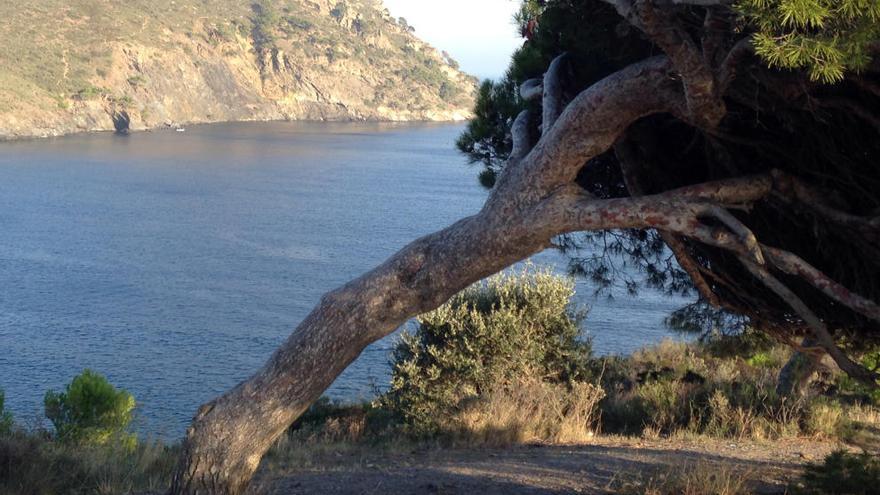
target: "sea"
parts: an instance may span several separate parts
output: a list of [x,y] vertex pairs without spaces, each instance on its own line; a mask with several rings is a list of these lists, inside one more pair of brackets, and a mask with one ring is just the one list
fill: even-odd
[[[137,428],[143,435],[179,439],[198,406],[253,374],[326,292],[369,270],[412,240],[478,212],[489,193],[477,183],[477,170],[453,146],[463,125],[305,122],[216,124],[191,127],[180,133],[168,130],[118,135],[104,133],[0,143],[0,388],[5,391],[6,405],[22,425],[44,424],[42,404],[46,390],[59,390],[86,367],[106,375],[114,385],[130,391],[137,399]],[[642,289],[635,297],[622,290],[597,295],[589,280],[577,280],[576,305],[589,310],[583,329],[598,354],[622,354],[678,335],[663,324],[666,315],[691,301]],[[326,394],[339,401],[369,400],[388,386],[390,352],[398,338],[396,333],[370,346],[336,381]],[[566,274],[566,259],[558,252],[537,254],[529,263]]]

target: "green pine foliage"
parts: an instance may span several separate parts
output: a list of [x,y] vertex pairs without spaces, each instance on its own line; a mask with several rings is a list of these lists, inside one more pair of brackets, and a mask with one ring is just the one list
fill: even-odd
[[581,381],[589,375],[588,365],[591,347],[581,336],[582,314],[572,311],[569,302],[574,290],[573,282],[542,271],[527,271],[515,275],[494,277],[485,283],[476,285],[455,296],[444,306],[419,318],[419,326],[414,333],[404,333],[394,352],[391,389],[384,399],[417,434],[432,434],[440,430],[441,421],[469,402],[525,376],[534,377],[546,383],[566,384]]
[[126,431],[132,420],[135,402],[132,395],[124,390],[118,390],[102,375],[87,369],[72,380],[60,394],[53,391],[47,392],[44,399],[45,413],[54,426],[57,437],[61,442],[86,445],[104,445],[118,440],[121,444],[135,446],[136,437]]
[[870,60],[869,46],[880,38],[880,0],[743,0],[736,7],[756,30],[753,40],[756,51],[769,65],[786,69],[804,69],[808,71],[812,79],[828,83],[842,80],[846,71],[862,69]]
[[479,177],[480,183],[487,188],[493,187],[498,170],[498,166],[508,158],[512,148],[512,138],[509,131],[513,121],[524,106],[518,97],[516,84],[509,78],[499,82],[487,80],[480,86],[474,111],[474,118],[469,122],[466,130],[459,138],[456,144],[459,150],[467,156],[471,163],[483,164],[484,168]]

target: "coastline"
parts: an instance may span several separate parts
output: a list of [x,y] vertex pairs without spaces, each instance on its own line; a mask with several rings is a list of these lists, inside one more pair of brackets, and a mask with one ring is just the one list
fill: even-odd
[[30,132],[14,133],[3,133],[0,128],[0,143],[6,143],[41,140],[78,135],[111,133],[124,135],[150,132],[173,131],[193,126],[221,124],[250,123],[274,123],[289,122],[320,123],[324,122],[337,123],[367,123],[408,124],[427,123],[446,124],[467,123],[473,115],[456,112],[452,112],[450,118],[435,119],[423,118],[378,118],[374,117],[360,118],[355,117],[341,118],[256,118],[205,120],[201,119],[179,122],[170,122],[147,126],[139,126],[120,131],[112,127],[104,127],[68,129],[56,129],[46,130],[34,129]]

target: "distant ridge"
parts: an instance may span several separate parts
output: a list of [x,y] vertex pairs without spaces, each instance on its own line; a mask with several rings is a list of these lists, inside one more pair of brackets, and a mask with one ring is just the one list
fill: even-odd
[[379,0],[125,0],[32,0],[0,4],[0,138],[51,136],[85,131],[134,130],[205,122],[267,120],[461,120],[469,117],[477,81],[461,72],[454,60],[418,39],[403,19],[393,19]]

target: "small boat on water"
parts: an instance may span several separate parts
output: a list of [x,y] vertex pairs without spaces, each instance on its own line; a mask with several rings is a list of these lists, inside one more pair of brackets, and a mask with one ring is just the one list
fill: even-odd
[[179,127],[174,130],[177,132],[186,132],[186,129],[181,127]]

